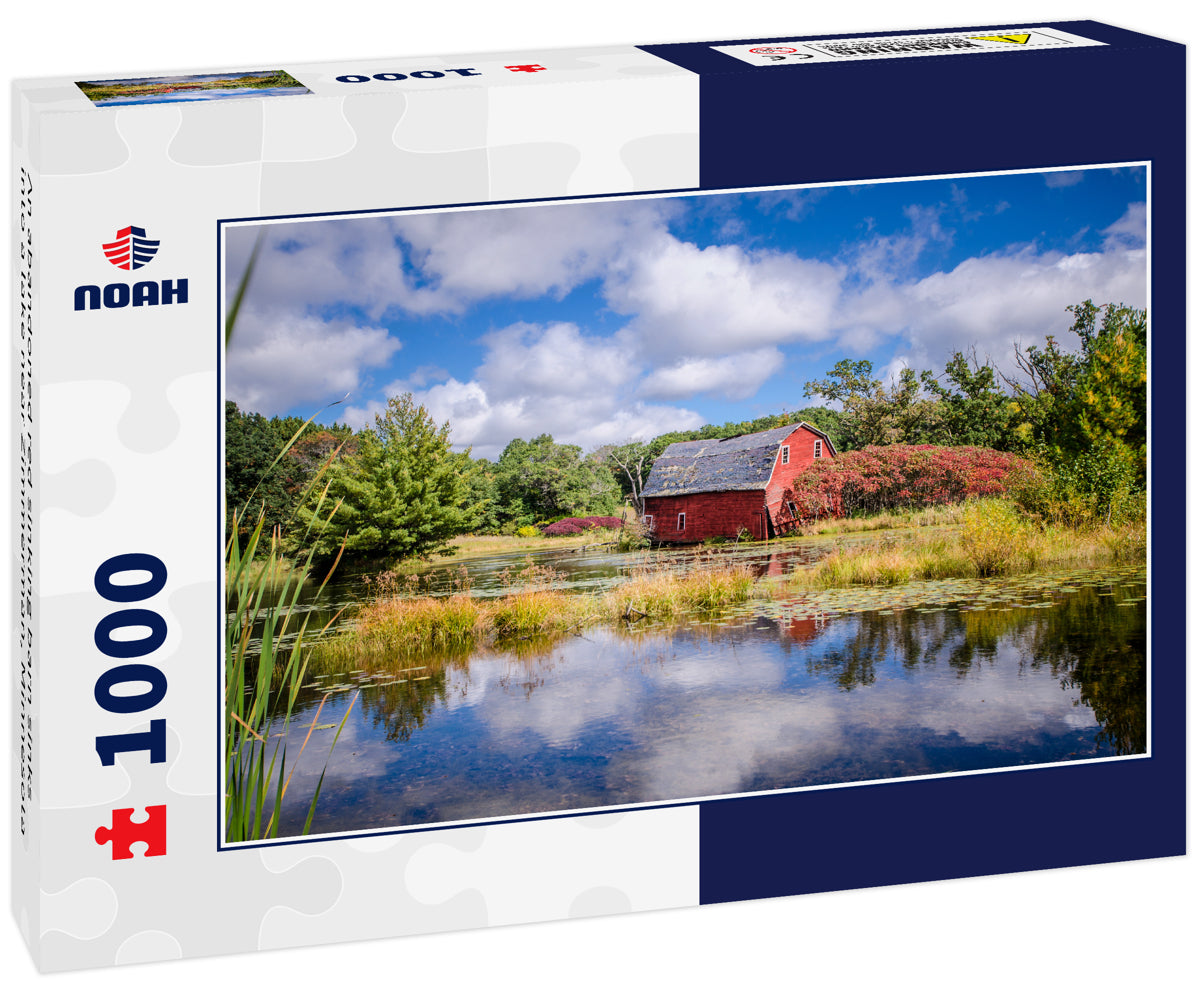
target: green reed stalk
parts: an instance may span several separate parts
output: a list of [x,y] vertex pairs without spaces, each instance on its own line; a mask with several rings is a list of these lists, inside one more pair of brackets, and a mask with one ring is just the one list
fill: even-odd
[[[311,558],[286,572],[276,598],[269,594],[270,575],[260,566],[251,566],[263,543],[264,524],[261,517],[242,545],[236,513],[226,551],[227,621],[225,643],[225,690],[226,840],[241,841],[277,837],[283,798],[296,763],[288,770],[287,739],[295,704],[306,676],[313,638],[318,639],[332,626],[332,620],[312,637],[308,631],[309,613],[299,614],[300,590],[310,570]],[[261,623],[261,648],[256,660],[248,649],[257,623]],[[277,558],[282,541],[278,530],[273,531],[269,544],[271,562]],[[321,784],[312,798],[303,834],[308,834]],[[302,753],[324,707],[323,701],[295,758]],[[297,635],[290,647],[281,648],[278,640],[295,629]],[[283,721],[283,732],[272,740],[269,731],[272,721]],[[335,744],[352,708],[352,700],[333,739]],[[329,579],[328,574],[317,589],[317,602]]]
[[[276,526],[264,547],[265,513],[261,512],[252,527],[242,525],[245,512],[233,511],[225,556],[226,568],[225,703],[224,731],[226,839],[232,842],[277,837],[283,800],[297,763],[325,706],[322,702],[288,771],[286,742],[295,705],[305,678],[312,645],[308,632],[309,612],[300,619],[300,591],[312,567],[312,546],[307,559],[299,566],[283,560],[282,535]],[[295,505],[299,512],[319,483],[325,482],[303,536],[307,541],[329,502],[326,472],[340,451],[340,447],[330,455]],[[262,245],[261,231],[226,318],[226,345],[230,340]],[[267,472],[282,460],[315,418],[313,414],[285,444]],[[309,833],[325,773],[323,769],[308,809],[303,834]],[[256,662],[249,649],[254,630],[261,619],[261,648]],[[340,551],[314,596],[318,602],[341,557]],[[291,648],[279,649],[279,641],[300,620]],[[335,733],[330,756],[353,707],[353,698]],[[282,719],[284,731],[272,741],[269,725]],[[334,623],[336,616],[315,634],[318,640]],[[262,548],[268,549],[267,559],[254,566]],[[279,566],[287,566],[280,581]]]

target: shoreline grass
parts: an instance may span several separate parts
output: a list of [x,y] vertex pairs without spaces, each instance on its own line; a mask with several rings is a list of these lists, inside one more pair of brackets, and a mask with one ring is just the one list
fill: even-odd
[[[1144,561],[1147,547],[1144,522],[1118,528],[1077,529],[1033,524],[1005,502],[978,502],[958,512],[959,525],[931,534],[886,537],[873,544],[835,550],[811,566],[798,569],[786,578],[756,579],[753,570],[734,561],[695,560],[682,569],[656,566],[635,569],[628,579],[605,593],[570,593],[551,587],[553,571],[532,566],[514,578],[511,592],[496,598],[474,598],[466,588],[446,597],[386,595],[363,607],[354,627],[329,639],[314,651],[314,657],[328,665],[474,645],[502,646],[510,642],[577,633],[589,626],[672,622],[691,615],[716,613],[755,598],[864,585],[893,585],[919,580],[998,577],[1048,570],[1083,569]],[[911,520],[888,527],[911,528]]]
[[747,601],[754,588],[754,574],[748,567],[732,564],[695,564],[685,575],[662,569],[642,569],[613,589],[600,593],[571,593],[549,587],[545,576],[538,575],[519,583],[511,593],[495,598],[476,598],[463,591],[444,597],[391,595],[364,606],[353,629],[334,636],[314,650],[314,658],[329,667],[355,660],[483,643],[497,644],[579,632],[592,625],[671,620],[682,615],[715,611]]
[[794,570],[788,584],[802,588],[830,589],[859,585],[893,585],[919,580],[998,577],[1043,571],[1092,568],[1146,560],[1146,538],[1144,522],[1118,528],[1075,529],[1055,526],[1040,527],[1027,522],[1014,523],[1006,510],[982,505],[968,514],[960,530],[924,540],[886,538],[873,545],[834,551],[811,566]]

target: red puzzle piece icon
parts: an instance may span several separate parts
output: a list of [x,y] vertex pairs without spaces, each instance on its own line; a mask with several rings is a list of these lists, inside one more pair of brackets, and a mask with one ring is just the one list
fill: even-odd
[[96,829],[94,837],[98,846],[110,841],[113,860],[135,858],[129,847],[136,842],[145,843],[147,847],[142,856],[166,855],[166,804],[145,807],[149,820],[136,823],[131,820],[134,808],[112,810],[112,828],[100,827]]

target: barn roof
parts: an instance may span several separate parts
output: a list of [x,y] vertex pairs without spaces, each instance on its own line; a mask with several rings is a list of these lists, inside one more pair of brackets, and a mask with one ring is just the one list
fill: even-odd
[[655,462],[643,493],[644,497],[658,497],[711,492],[757,489],[765,488],[769,480],[781,445],[786,438],[799,428],[804,427],[818,435],[833,447],[825,433],[803,421],[764,431],[730,438],[679,442],[671,444]]

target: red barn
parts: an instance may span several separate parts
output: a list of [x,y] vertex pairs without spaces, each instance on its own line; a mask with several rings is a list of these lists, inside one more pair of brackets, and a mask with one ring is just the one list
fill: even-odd
[[713,537],[736,538],[743,529],[760,541],[783,533],[797,522],[787,496],[796,475],[821,457],[837,454],[827,435],[812,425],[802,422],[733,438],[680,442],[670,445],[653,465],[644,493],[644,517],[655,540],[663,542],[694,542]]

